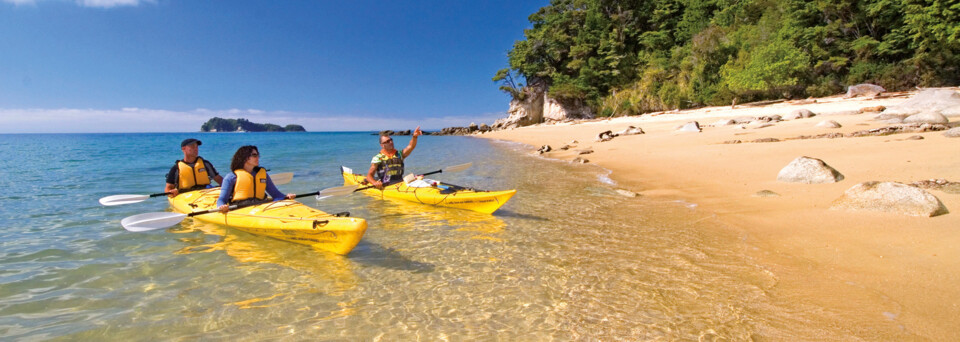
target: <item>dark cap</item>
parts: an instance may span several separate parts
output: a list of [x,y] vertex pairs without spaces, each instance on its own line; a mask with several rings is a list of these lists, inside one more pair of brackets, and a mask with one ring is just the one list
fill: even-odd
[[199,146],[203,143],[199,140],[191,138],[187,139],[186,139],[181,142],[181,147],[184,147],[190,144],[195,143]]

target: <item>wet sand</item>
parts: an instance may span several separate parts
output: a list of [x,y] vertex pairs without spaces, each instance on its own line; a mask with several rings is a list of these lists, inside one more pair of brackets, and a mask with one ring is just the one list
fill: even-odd
[[[714,215],[716,222],[755,248],[743,252],[769,269],[779,281],[766,294],[804,306],[816,307],[853,336],[877,336],[864,332],[877,330],[896,330],[918,339],[957,340],[960,330],[960,239],[960,195],[929,189],[951,213],[930,218],[881,213],[829,210],[831,202],[852,186],[865,181],[894,181],[904,183],[939,178],[960,182],[960,139],[944,137],[941,131],[852,138],[783,140],[799,136],[836,132],[847,133],[891,125],[872,119],[877,113],[857,114],[859,108],[894,105],[910,99],[906,96],[875,99],[833,97],[819,98],[815,104],[791,101],[762,106],[714,107],[594,121],[532,126],[477,135],[481,137],[529,144],[531,153],[544,144],[554,148],[543,156],[567,161],[577,157],[577,150],[591,149],[595,152],[579,156],[612,171],[611,177],[619,187],[642,194],[636,201],[685,202],[702,213]],[[832,184],[778,183],[777,172],[799,156],[819,158],[842,173],[846,179]],[[782,121],[770,127],[738,129],[733,126],[704,127],[718,120],[743,116],[784,115],[803,107],[818,114],[811,118]],[[642,128],[646,134],[617,137],[607,142],[596,142],[598,133],[608,130],[621,131],[632,125]],[[690,121],[698,121],[703,128],[701,133],[677,132],[676,127]],[[836,120],[842,128],[815,127],[822,120]],[[755,193],[769,189],[780,196],[759,198]],[[778,138],[781,142],[749,143],[759,138]],[[575,140],[580,142],[566,152],[557,149]],[[740,144],[724,144],[731,140],[742,140]],[[950,123],[955,126],[959,118],[953,117]],[[906,139],[919,134],[921,140]]]

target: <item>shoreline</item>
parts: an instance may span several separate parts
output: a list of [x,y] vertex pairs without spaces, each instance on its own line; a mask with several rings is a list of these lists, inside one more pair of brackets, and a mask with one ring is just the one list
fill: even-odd
[[[879,136],[808,139],[791,139],[799,136],[838,132],[846,133],[891,126],[871,119],[878,113],[858,113],[859,108],[896,105],[909,99],[915,92],[886,97],[845,99],[839,96],[759,105],[712,107],[572,123],[544,124],[479,134],[474,137],[524,143],[533,151],[545,144],[554,148],[543,157],[569,161],[578,156],[612,172],[607,176],[616,182],[618,187],[641,194],[638,200],[683,201],[695,204],[698,211],[714,214],[719,225],[740,235],[744,241],[757,248],[746,252],[774,273],[780,281],[770,291],[773,296],[798,297],[828,309],[852,332],[869,327],[903,330],[914,337],[946,341],[960,336],[954,328],[960,324],[960,234],[960,195],[927,188],[951,212],[933,217],[915,217],[887,213],[829,210],[831,202],[855,184],[870,181],[892,181],[906,183],[938,178],[960,182],[960,153],[956,153],[960,140],[945,137],[940,131]],[[776,180],[778,171],[800,155],[821,159],[844,175],[843,181],[826,184],[783,183]],[[704,126],[717,120],[745,116],[782,115],[803,107],[818,114],[811,118],[782,121],[768,127]],[[621,131],[632,125],[641,128],[646,134],[620,136],[606,142],[596,142],[598,133],[608,130]],[[676,127],[690,121],[700,121],[701,133],[675,131]],[[824,119],[840,122],[841,128],[816,127]],[[763,197],[755,195],[762,190],[773,191],[779,196]],[[579,142],[566,151],[557,149],[575,140]],[[773,137],[777,142],[748,142]],[[593,153],[578,155],[577,151],[590,149]],[[724,143],[736,139],[743,143]],[[959,119],[951,117],[954,127]],[[906,139],[918,135],[920,140]]]

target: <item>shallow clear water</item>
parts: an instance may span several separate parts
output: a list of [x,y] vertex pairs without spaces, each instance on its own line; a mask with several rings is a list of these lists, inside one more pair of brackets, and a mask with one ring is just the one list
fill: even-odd
[[[741,340],[753,338],[791,339],[846,338],[842,330],[819,326],[823,319],[800,305],[778,303],[768,292],[777,279],[744,255],[749,246],[709,225],[711,218],[685,206],[617,195],[599,168],[545,160],[526,154],[516,145],[463,137],[423,137],[407,164],[408,171],[423,172],[472,160],[474,167],[461,173],[436,175],[438,180],[485,189],[518,189],[518,194],[494,215],[378,199],[360,194],[303,202],[329,212],[347,211],[368,221],[370,227],[358,247],[345,257],[190,219],[166,231],[129,233],[118,222],[131,214],[168,210],[164,198],[118,207],[100,207],[97,198],[120,193],[147,194],[162,191],[164,174],[181,154],[177,144],[187,136],[202,139],[201,153],[223,173],[235,148],[244,144],[258,145],[262,164],[275,172],[295,172],[294,181],[280,187],[283,192],[305,193],[342,184],[339,164],[363,171],[378,148],[376,137],[366,133],[0,135],[3,175],[0,186],[7,189],[0,197],[0,337],[18,340],[70,339],[99,340],[187,339],[382,340],[560,340],[583,339],[616,340]],[[405,146],[409,137],[395,137],[398,146]]]

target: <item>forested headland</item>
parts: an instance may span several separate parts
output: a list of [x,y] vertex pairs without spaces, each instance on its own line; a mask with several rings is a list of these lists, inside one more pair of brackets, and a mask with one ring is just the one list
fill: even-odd
[[235,119],[227,119],[215,117],[204,123],[201,127],[201,132],[305,132],[304,126],[293,124],[282,126],[268,123],[262,124],[251,122],[243,118]]
[[957,85],[960,81],[960,2],[941,0],[656,0],[636,1],[597,0],[552,0],[550,4],[528,17],[533,27],[524,31],[525,40],[516,41],[508,53],[509,67],[498,71],[493,79],[514,99],[521,100],[536,87],[558,101],[584,103],[600,116],[641,114],[647,112],[780,98],[820,97],[842,93],[846,86],[862,83],[873,83],[891,90],[902,90],[919,86]]

